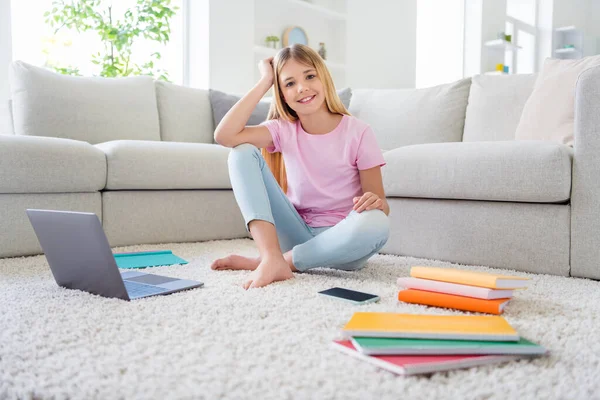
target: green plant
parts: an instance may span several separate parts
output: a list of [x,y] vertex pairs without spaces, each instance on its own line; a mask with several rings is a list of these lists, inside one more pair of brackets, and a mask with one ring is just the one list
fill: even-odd
[[267,43],[270,42],[274,42],[276,43],[280,41],[279,37],[275,36],[267,36],[265,40]]
[[[110,77],[137,75],[149,75],[161,80],[168,81],[168,72],[155,66],[155,61],[161,59],[161,54],[157,52],[152,53],[148,61],[140,65],[132,61],[132,46],[136,40],[143,38],[165,44],[169,41],[171,32],[170,25],[170,19],[175,15],[178,8],[170,5],[171,0],[137,0],[134,9],[128,8],[120,18],[114,14],[111,5],[102,0],[53,0],[52,9],[44,14],[46,21],[54,30],[54,35],[64,28],[75,29],[79,32],[95,31],[99,36],[104,48],[103,52],[99,52],[91,55],[91,62],[101,67],[99,76]],[[52,66],[56,71],[63,74],[76,75],[80,74],[78,68]]]

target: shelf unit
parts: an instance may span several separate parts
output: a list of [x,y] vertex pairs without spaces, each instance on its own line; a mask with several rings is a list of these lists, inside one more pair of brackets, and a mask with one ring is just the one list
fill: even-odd
[[498,64],[508,65],[510,69],[509,73],[495,70],[484,72],[485,75],[508,75],[514,73],[514,66],[512,60],[514,60],[514,56],[515,52],[522,49],[522,47],[504,39],[492,39],[494,40],[489,40],[483,43],[484,49],[486,50],[485,59],[485,69],[493,69]]
[[[298,26],[305,30],[308,40],[308,45],[317,51],[320,42],[324,42],[327,53],[327,59],[325,63],[329,69],[337,88],[345,87],[346,75],[346,23],[347,19],[346,8],[346,0],[254,0],[254,45],[253,52],[255,56],[254,66],[262,59],[273,56],[280,50],[284,31],[291,26]],[[266,47],[265,38],[272,35],[279,37],[278,48]],[[254,76],[258,79],[260,75],[256,67]]]
[[[554,29],[554,58],[573,59],[577,59],[583,57],[583,45],[584,41],[583,32],[575,26],[565,26]],[[574,47],[564,47],[568,45],[572,46]]]

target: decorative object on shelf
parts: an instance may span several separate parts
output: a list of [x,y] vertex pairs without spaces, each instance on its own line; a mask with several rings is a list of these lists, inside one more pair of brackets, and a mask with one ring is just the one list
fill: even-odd
[[504,33],[506,32],[498,32],[497,35],[497,39],[503,40],[504,41],[511,42],[512,40],[512,35],[508,35]]
[[267,47],[276,49],[279,41],[280,40],[278,36],[270,35],[272,36],[267,36],[265,39],[266,45]]
[[325,59],[326,61],[326,53],[325,44],[324,42],[320,42],[319,45],[318,53],[324,61]]
[[502,64],[497,64],[496,67],[496,71],[504,72],[504,67],[506,67]]
[[504,73],[509,74],[509,66],[505,65],[504,64],[503,71]]
[[308,45],[308,38],[305,31],[301,27],[297,26],[288,27],[284,32],[282,44],[285,47],[289,46],[293,44],[299,44]]
[[575,48],[574,44],[566,44],[562,47],[565,48]]

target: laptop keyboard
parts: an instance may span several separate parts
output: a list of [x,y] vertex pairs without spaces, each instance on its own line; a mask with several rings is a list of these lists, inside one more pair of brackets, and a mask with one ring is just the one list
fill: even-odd
[[167,289],[157,287],[138,283],[133,282],[126,280],[124,280],[125,287],[127,291],[130,298],[137,298],[146,296],[156,294],[162,293],[167,291]]

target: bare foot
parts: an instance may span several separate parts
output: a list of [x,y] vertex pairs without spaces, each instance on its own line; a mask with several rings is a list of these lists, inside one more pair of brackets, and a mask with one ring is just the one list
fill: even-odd
[[250,275],[247,280],[243,285],[244,289],[262,287],[277,281],[281,281],[293,278],[293,274],[288,264],[285,259],[283,257],[273,260],[263,260],[255,270]]
[[211,269],[216,270],[255,270],[259,266],[260,262],[260,257],[254,258],[245,257],[238,255],[232,255],[216,260],[211,264]]

